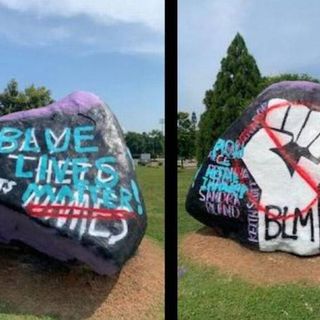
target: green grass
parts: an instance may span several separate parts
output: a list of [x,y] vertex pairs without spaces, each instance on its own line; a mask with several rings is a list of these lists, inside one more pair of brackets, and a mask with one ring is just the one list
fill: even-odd
[[148,220],[148,225],[146,235],[158,241],[163,245],[164,241],[164,171],[163,167],[152,167],[138,166],[136,169],[137,179],[143,195],[146,207]]
[[16,315],[10,314],[5,314],[0,312],[0,320],[56,320],[59,318],[52,318],[47,316],[39,317],[28,315],[22,315],[14,314]]
[[57,320],[57,318],[46,317],[40,317],[25,315],[19,315],[5,314],[0,312],[0,320]]
[[[267,320],[271,319],[288,320],[316,320],[320,319],[320,287],[314,287],[303,284],[290,284],[274,286],[255,286],[235,277],[228,276],[216,268],[202,265],[189,259],[180,252],[179,259],[179,267],[185,271],[179,281],[179,299],[178,303],[179,313],[179,319],[184,320],[204,320],[208,319],[219,320]],[[195,220],[185,212],[184,205],[185,197],[195,171],[189,169],[185,169],[178,172],[179,197],[178,201],[179,237],[180,241],[187,233],[200,229],[202,225]]]
[[186,266],[187,271],[180,281],[179,286],[179,309],[180,319],[186,320],[188,319],[197,320],[208,319],[227,320],[231,319],[260,320],[286,319],[295,320],[316,320],[320,319],[320,289],[315,287],[309,287],[302,284],[300,285],[294,284],[270,287],[262,287],[251,285],[237,278],[225,276],[214,268],[199,266],[182,258],[182,263]]
[[4,303],[0,303],[0,320],[55,320],[59,319],[57,317],[43,316],[38,316],[30,315],[20,314],[20,312],[14,311],[14,306],[9,306],[8,304]]
[[196,172],[196,169],[179,169],[178,172],[178,233],[180,236],[192,231],[198,230],[202,225],[201,223],[191,217],[185,210],[185,201],[186,195],[193,180],[193,178]]

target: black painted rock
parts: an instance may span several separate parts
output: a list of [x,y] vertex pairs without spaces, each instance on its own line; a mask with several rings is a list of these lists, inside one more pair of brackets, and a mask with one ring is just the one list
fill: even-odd
[[319,254],[320,246],[319,233],[319,222],[320,144],[320,84],[302,81],[287,81],[272,85],[262,92],[256,99],[220,138],[211,149],[207,158],[199,169],[187,196],[186,209],[194,217],[208,226],[218,227],[227,235],[237,239],[242,243],[264,251],[280,250],[302,255],[312,255]]
[[0,118],[0,242],[7,243],[14,241],[21,242],[62,261],[80,261],[88,265],[97,273],[110,275],[118,271],[128,258],[132,256],[142,239],[146,226],[146,214],[142,196],[136,180],[132,158],[125,144],[121,129],[115,117],[105,104],[93,94],[84,92],[76,92],[57,102],[45,107],[11,114]]

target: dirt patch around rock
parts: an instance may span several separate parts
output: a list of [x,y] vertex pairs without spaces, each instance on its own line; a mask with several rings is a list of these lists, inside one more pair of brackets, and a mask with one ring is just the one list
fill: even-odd
[[164,256],[163,249],[151,240],[146,238],[142,242],[135,256],[129,260],[123,268],[120,274],[114,277],[100,276],[84,268],[68,268],[56,262],[48,261],[47,268],[39,256],[10,247],[0,248],[0,301],[9,305],[10,314],[51,315],[64,320],[79,320],[88,319],[92,320],[151,319],[161,319],[164,296]]
[[299,257],[288,253],[278,252],[262,252],[253,250],[243,246],[232,239],[220,237],[217,232],[210,228],[205,227],[196,232],[188,235],[182,239],[181,244],[182,254],[187,257],[200,264],[218,267],[220,271],[232,275],[238,276],[250,282],[257,284],[276,284],[298,282],[316,285],[320,283],[320,256],[310,257]]

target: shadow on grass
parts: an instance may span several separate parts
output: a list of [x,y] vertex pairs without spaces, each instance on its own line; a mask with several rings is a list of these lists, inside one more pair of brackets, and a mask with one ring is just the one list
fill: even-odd
[[0,312],[3,316],[4,314],[19,315],[31,315],[39,317],[34,319],[76,319],[74,320],[88,319],[108,296],[117,282],[119,277],[118,275],[114,277],[100,276],[83,267],[77,266],[70,266],[48,257],[33,250],[31,248],[6,246],[0,245],[0,281],[1,285],[0,296]]

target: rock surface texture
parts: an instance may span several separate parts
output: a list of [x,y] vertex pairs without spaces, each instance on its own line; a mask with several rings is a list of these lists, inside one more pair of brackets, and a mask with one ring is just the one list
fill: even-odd
[[133,255],[142,240],[146,226],[146,215],[143,199],[138,186],[130,153],[125,144],[121,129],[115,117],[106,105],[95,95],[85,92],[75,92],[64,99],[42,108],[10,114],[0,118],[0,243],[21,242],[59,260],[68,262],[77,261],[85,263],[97,273],[110,275],[118,272],[127,259]]
[[186,209],[194,217],[206,225],[220,229],[226,235],[236,239],[242,243],[264,251],[284,251],[304,256],[320,254],[319,225],[320,143],[320,84],[302,81],[285,81],[273,85],[264,90],[244,112],[240,118],[216,141],[207,158],[198,170],[188,194],[186,202]]

